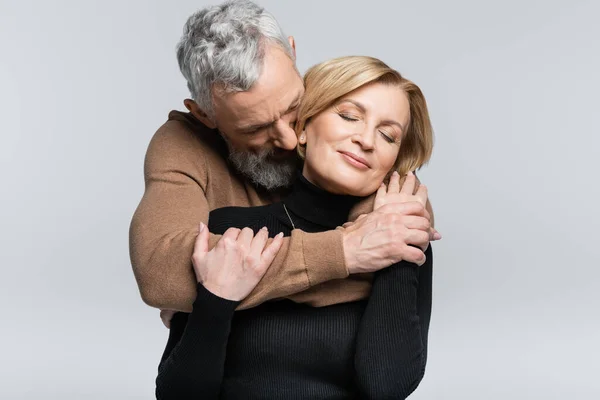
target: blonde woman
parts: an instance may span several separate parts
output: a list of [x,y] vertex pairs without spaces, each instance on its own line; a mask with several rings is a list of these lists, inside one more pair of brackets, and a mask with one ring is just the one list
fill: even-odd
[[[427,163],[432,151],[432,130],[424,97],[417,86],[376,58],[355,56],[339,58],[314,66],[304,76],[306,91],[298,113],[297,129],[300,155],[305,161],[291,193],[280,202],[260,207],[227,207],[210,212],[209,226],[200,225],[193,258],[198,284],[198,294],[191,314],[177,313],[172,320],[170,337],[159,367],[156,392],[158,399],[293,399],[406,398],[418,385],[424,375],[431,303],[432,253],[428,246],[430,222],[425,206],[427,199],[426,187],[420,186],[415,194],[416,178],[412,172]],[[248,310],[234,311],[241,300],[252,291],[278,252],[282,236],[290,236],[295,228],[311,233],[334,229],[348,221],[350,209],[385,210],[390,203],[403,203],[407,221],[407,234],[414,235],[410,243],[422,243],[427,259],[421,267],[404,261],[374,273],[371,295],[368,300],[322,307],[312,307],[283,299],[269,302]],[[214,252],[207,253],[209,232],[225,234]],[[243,263],[247,257],[262,260],[258,269],[246,270]],[[219,287],[205,287],[202,282],[225,282]],[[207,270],[204,266],[209,263],[223,266],[218,270]],[[232,243],[243,243],[244,252]],[[399,177],[407,177],[401,187]]]

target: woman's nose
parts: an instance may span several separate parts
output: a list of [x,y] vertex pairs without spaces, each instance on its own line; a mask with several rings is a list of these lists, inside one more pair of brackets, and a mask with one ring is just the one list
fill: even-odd
[[371,150],[374,148],[375,136],[374,130],[365,125],[359,131],[354,134],[352,140],[356,143],[360,145],[363,150]]

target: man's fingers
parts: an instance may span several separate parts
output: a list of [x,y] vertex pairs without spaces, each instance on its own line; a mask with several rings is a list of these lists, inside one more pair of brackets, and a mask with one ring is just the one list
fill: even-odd
[[408,215],[404,217],[403,221],[406,228],[420,230],[426,232],[430,235],[430,222],[427,218],[419,216]]
[[399,193],[400,189],[400,177],[397,171],[394,171],[394,172],[390,178],[389,184],[388,187],[388,193]]
[[413,195],[415,188],[416,182],[416,178],[412,171],[409,171],[404,182],[401,189],[400,188],[400,193],[408,195]]
[[423,204],[418,201],[411,201],[403,203],[394,203],[386,204],[376,211],[379,213],[386,214],[390,214],[395,213],[405,215],[416,215],[424,217],[430,220],[430,215],[426,208]]
[[196,238],[194,246],[194,255],[199,255],[208,252],[209,240],[209,232],[207,226],[201,222],[199,226],[199,232]]
[[409,233],[405,239],[405,243],[420,246],[425,244],[429,242],[429,232],[416,229],[409,229]]
[[423,265],[426,259],[424,252],[420,249],[416,247],[410,246],[406,246],[404,253],[403,260],[409,262],[414,263],[420,266]]
[[430,228],[430,241],[442,240],[442,235],[434,228]]

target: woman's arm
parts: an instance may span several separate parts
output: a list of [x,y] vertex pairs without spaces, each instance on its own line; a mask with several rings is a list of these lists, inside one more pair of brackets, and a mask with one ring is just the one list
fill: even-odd
[[[197,288],[198,294],[193,306],[192,314],[179,314],[173,319],[171,336],[159,367],[158,376],[156,380],[156,396],[158,400],[177,399],[217,399],[219,394],[225,362],[227,342],[229,335],[232,317],[239,301],[231,301],[216,296],[206,289],[202,284],[198,283]],[[176,335],[181,334],[181,338],[177,341]],[[180,334],[184,323],[185,327]]]
[[[209,232],[207,227],[201,223],[195,240],[192,262],[197,283],[197,294],[181,338],[173,348],[172,344],[176,341],[171,337],[161,361],[156,382],[156,396],[158,400],[173,399],[218,399],[224,370],[227,343],[235,310],[240,303],[256,286],[277,253],[282,242],[282,235],[278,235],[271,243],[267,245],[268,233],[264,228],[255,235],[248,227],[241,230],[232,227],[224,233],[222,241],[210,253],[208,249]],[[176,325],[171,328],[181,333],[181,327]],[[248,260],[256,260],[250,265],[246,264]],[[173,322],[177,324],[182,322],[177,319]]]
[[[419,267],[412,263],[401,262],[376,273],[370,298],[359,328],[355,358],[358,388],[367,399],[405,399],[416,389],[424,374],[426,362],[426,342],[431,304],[431,274],[419,269],[432,269],[432,254],[430,245],[426,252],[427,262]],[[428,281],[420,281],[418,276],[429,277]]]

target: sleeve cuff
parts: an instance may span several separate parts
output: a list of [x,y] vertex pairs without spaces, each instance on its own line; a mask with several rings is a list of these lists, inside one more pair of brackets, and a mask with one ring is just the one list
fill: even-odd
[[202,309],[216,317],[224,317],[229,318],[234,312],[236,308],[241,302],[239,301],[233,301],[217,296],[204,287],[201,283],[197,283],[197,296],[192,307],[195,309]]
[[316,233],[303,233],[302,240],[304,258],[309,284],[311,287],[326,281],[337,279],[343,279],[349,276],[345,263],[345,259],[342,241],[342,234],[341,230],[333,230],[329,231]]

